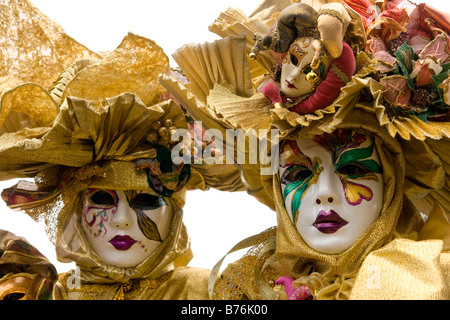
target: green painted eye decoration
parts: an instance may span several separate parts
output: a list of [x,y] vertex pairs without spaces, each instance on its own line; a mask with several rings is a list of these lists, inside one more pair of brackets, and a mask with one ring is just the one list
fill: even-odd
[[286,199],[289,194],[293,193],[291,207],[292,217],[295,224],[298,218],[298,212],[305,192],[310,185],[316,183],[319,175],[323,169],[320,165],[320,159],[315,158],[312,165],[312,170],[302,166],[291,165],[291,167],[284,172],[281,178],[282,183],[286,185],[283,194],[283,199],[286,203]]

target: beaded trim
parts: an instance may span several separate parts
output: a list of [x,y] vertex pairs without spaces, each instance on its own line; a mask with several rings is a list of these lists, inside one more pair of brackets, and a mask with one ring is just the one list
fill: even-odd
[[342,15],[339,11],[332,9],[320,9],[318,13],[318,17],[322,15],[329,15],[334,17],[339,20],[342,24],[344,24],[344,20]]
[[337,66],[333,64],[331,64],[331,67],[334,73],[339,77],[342,82],[347,83],[350,81],[350,80],[344,72]]

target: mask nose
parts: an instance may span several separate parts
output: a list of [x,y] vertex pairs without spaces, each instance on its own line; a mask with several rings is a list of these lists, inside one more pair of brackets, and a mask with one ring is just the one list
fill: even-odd
[[302,72],[301,68],[296,66],[293,66],[293,68],[291,74],[291,79],[295,81],[298,81]]
[[331,204],[337,204],[341,203],[342,199],[341,200],[340,192],[343,188],[340,180],[338,176],[333,169],[327,168],[319,175],[317,183],[318,189],[316,196],[316,204],[328,205]]
[[123,192],[118,192],[119,200],[118,199],[117,209],[113,216],[112,216],[110,224],[117,229],[127,229],[132,227],[133,223],[132,215],[134,214],[133,209],[129,206],[127,198]]

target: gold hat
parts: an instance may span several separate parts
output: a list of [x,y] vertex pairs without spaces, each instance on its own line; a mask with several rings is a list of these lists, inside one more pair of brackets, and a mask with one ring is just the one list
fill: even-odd
[[100,59],[100,55],[90,50],[66,34],[60,25],[51,20],[46,16],[28,0],[9,0],[1,2],[0,9],[2,16],[1,33],[6,36],[0,40],[0,45],[3,53],[0,58],[0,92],[3,93],[20,84],[30,82],[38,84],[45,88],[50,88],[55,80],[52,76],[59,75],[75,61],[85,58]]

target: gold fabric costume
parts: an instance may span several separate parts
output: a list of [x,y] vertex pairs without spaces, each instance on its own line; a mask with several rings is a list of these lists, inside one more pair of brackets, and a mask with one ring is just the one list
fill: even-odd
[[[182,220],[186,191],[194,189],[206,190],[211,187],[226,191],[243,191],[237,168],[232,165],[223,165],[219,170],[213,165],[198,163],[190,165],[190,180],[181,180],[175,192],[163,196],[173,209],[173,218],[168,236],[151,255],[135,267],[121,268],[104,264],[91,248],[80,226],[81,193],[88,188],[101,188],[117,190],[145,190],[159,196],[149,182],[149,175],[145,169],[137,170],[136,161],[140,159],[155,159],[159,146],[170,148],[175,144],[162,133],[177,129],[189,130],[186,115],[175,101],[163,97],[165,90],[157,81],[158,74],[170,74],[169,59],[154,41],[129,33],[115,50],[102,56],[96,54],[84,55],[84,59],[66,52],[64,43],[53,46],[47,44],[49,53],[67,61],[69,57],[70,64],[62,66],[59,59],[54,59],[46,72],[39,72],[32,63],[19,70],[45,76],[47,80],[30,78],[22,79],[2,93],[0,109],[0,178],[4,180],[21,177],[34,178],[34,182],[23,181],[3,192],[2,197],[11,208],[24,211],[37,221],[44,221],[48,237],[55,245],[58,260],[62,262],[76,262],[78,268],[73,273],[61,274],[54,290],[54,299],[206,299],[209,270],[186,267],[192,256],[189,236]],[[21,8],[28,15],[42,19],[49,25],[52,23],[26,1]],[[16,16],[17,20],[7,22],[12,25],[23,22]],[[9,1],[17,7],[16,1]],[[64,39],[71,39],[60,33]]]
[[[324,254],[312,249],[303,241],[285,209],[278,174],[262,176],[261,171],[265,166],[261,164],[240,164],[241,176],[248,193],[277,212],[276,234],[270,230],[237,244],[230,252],[248,247],[252,248],[246,256],[230,265],[219,275],[220,261],[212,271],[209,288],[212,299],[287,299],[283,287],[274,285],[279,275],[294,278],[293,288],[306,286],[315,299],[450,299],[449,246],[449,204],[446,195],[449,190],[449,153],[450,121],[423,121],[412,115],[392,115],[383,98],[383,88],[378,80],[380,76],[375,71],[375,62],[364,51],[365,37],[361,19],[350,7],[346,6],[352,18],[356,37],[352,43],[357,63],[356,73],[342,89],[340,94],[333,104],[312,114],[300,115],[286,109],[274,108],[261,93],[253,93],[265,73],[275,64],[269,54],[261,54],[247,65],[246,58],[250,52],[251,35],[256,32],[264,32],[270,24],[268,18],[279,9],[273,1],[265,1],[260,18],[248,19],[238,10],[229,9],[209,28],[225,38],[212,43],[184,45],[173,56],[192,83],[184,85],[163,76],[160,81],[186,108],[195,119],[203,122],[205,127],[219,129],[224,138],[226,129],[242,129],[246,132],[252,130],[278,128],[280,144],[286,138],[309,137],[342,128],[359,130],[373,137],[383,167],[384,189],[384,201],[380,217],[342,254]],[[426,223],[417,209],[427,216]]]

